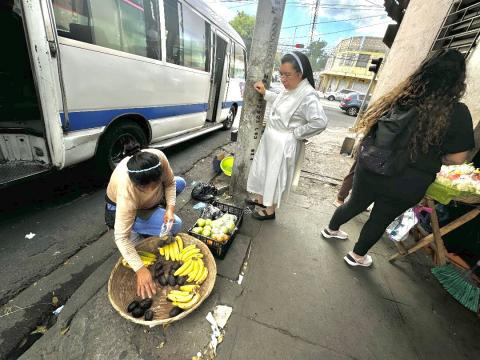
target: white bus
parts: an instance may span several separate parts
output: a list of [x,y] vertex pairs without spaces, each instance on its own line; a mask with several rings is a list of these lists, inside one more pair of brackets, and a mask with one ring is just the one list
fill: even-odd
[[1,0],[0,25],[5,36],[0,64],[0,185],[53,169],[60,169],[93,158],[103,167],[112,169],[124,154],[124,144],[134,140],[144,146],[163,148],[221,128],[229,129],[241,111],[246,67],[245,47],[241,38],[230,25],[201,0]]

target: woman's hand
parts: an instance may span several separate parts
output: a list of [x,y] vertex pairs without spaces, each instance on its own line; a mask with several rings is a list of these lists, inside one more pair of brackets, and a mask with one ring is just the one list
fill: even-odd
[[150,272],[146,267],[141,267],[136,273],[137,295],[143,299],[148,298],[146,297],[150,298],[156,294],[156,287]]
[[172,222],[173,223],[175,219],[174,218],[174,207],[172,206],[168,206],[165,212],[164,217],[164,223],[167,224],[170,222]]
[[266,91],[264,83],[261,81],[257,81],[254,85],[255,90],[262,95],[265,95],[265,91]]

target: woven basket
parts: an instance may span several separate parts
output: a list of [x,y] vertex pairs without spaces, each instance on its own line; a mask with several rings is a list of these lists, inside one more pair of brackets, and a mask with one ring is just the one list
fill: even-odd
[[[129,314],[126,310],[129,304],[134,300],[140,300],[136,295],[136,282],[135,273],[130,269],[123,266],[120,258],[113,269],[108,282],[108,296],[111,303],[115,310],[124,318],[135,323],[152,327],[156,326],[169,324],[184,318],[200,306],[205,299],[209,296],[213,289],[215,283],[217,270],[214,258],[207,246],[199,240],[187,234],[182,233],[178,234],[182,237],[185,247],[194,244],[200,249],[204,256],[203,259],[205,265],[208,269],[208,277],[201,286],[199,290],[200,294],[200,300],[191,308],[172,318],[169,317],[169,313],[173,307],[172,303],[167,300],[166,296],[169,291],[177,287],[166,286],[162,287],[157,284],[157,293],[152,297],[153,303],[151,308],[154,312],[154,318],[150,321],[146,321],[142,318],[135,318]],[[157,254],[160,241],[160,237],[151,237],[144,240],[136,246],[137,250],[148,251]]]

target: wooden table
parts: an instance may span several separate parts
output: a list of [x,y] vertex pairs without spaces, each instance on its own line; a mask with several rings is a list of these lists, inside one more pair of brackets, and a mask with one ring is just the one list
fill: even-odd
[[440,227],[437,214],[435,208],[435,201],[430,197],[426,196],[425,199],[426,205],[432,210],[431,217],[431,224],[433,232],[429,234],[426,233],[417,226],[418,230],[424,236],[416,244],[408,248],[401,242],[393,241],[397,247],[397,253],[390,257],[389,261],[393,262],[398,259],[409,255],[421,249],[425,249],[429,247],[433,248],[433,261],[436,266],[447,264],[447,252],[444,245],[442,237],[452,231],[475,218],[480,214],[480,207],[476,206],[470,211],[459,218],[442,227]]

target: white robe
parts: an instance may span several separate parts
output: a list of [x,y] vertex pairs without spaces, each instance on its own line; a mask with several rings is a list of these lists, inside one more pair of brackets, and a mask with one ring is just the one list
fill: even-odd
[[326,128],[328,121],[320,101],[320,96],[305,78],[294,90],[284,90],[279,95],[267,90],[264,97],[267,102],[273,102],[270,112],[270,117],[251,166],[247,184],[247,191],[263,196],[263,204],[268,207],[275,204],[279,207],[283,198],[289,194],[291,187],[298,184],[305,151],[305,145],[304,140],[320,133]]

